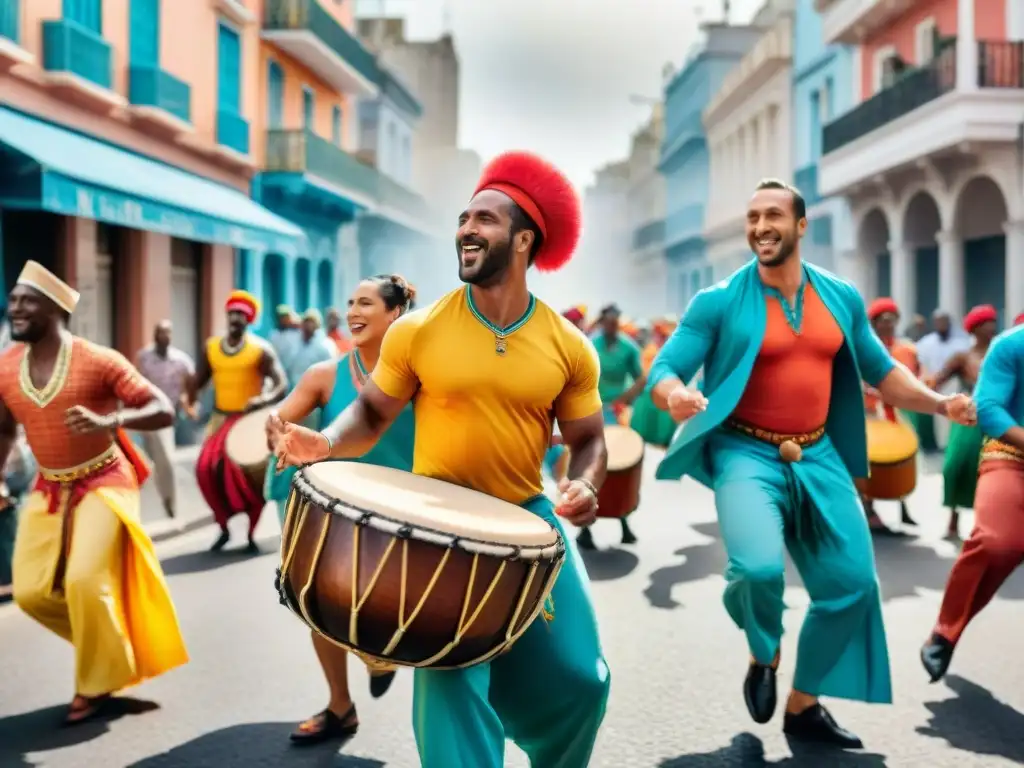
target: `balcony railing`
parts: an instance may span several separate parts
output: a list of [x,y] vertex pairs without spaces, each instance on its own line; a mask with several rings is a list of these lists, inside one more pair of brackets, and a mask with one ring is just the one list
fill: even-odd
[[267,31],[305,31],[311,33],[358,72],[363,78],[372,83],[378,82],[378,68],[375,58],[361,43],[314,0],[267,0],[264,12],[263,29]]
[[704,207],[700,204],[690,204],[676,210],[667,216],[665,222],[665,240],[667,245],[680,242],[701,235],[704,227]]
[[643,249],[655,244],[663,243],[665,238],[665,220],[659,219],[650,222],[635,229],[633,237],[633,248],[637,250]]
[[1024,41],[978,41],[978,85],[982,88],[1011,89],[1024,89]]
[[217,144],[243,155],[248,155],[250,150],[249,131],[249,124],[245,119],[229,110],[219,109],[217,113]]
[[190,97],[190,89],[189,85],[155,66],[130,66],[129,71],[129,101],[132,105],[159,108],[185,122],[191,122]]
[[75,75],[101,87],[110,89],[112,81],[111,47],[101,36],[73,21],[66,19],[46,21],[42,22],[43,40],[43,64],[45,69],[52,72],[65,72]]
[[852,110],[824,127],[823,134],[823,153],[829,154],[855,141],[936,99],[955,88],[956,80],[956,46],[952,43],[942,51],[936,59],[924,66],[908,70],[892,85],[881,91]]
[[266,168],[268,172],[284,172],[309,173],[344,188],[354,190],[371,199],[376,199],[378,191],[378,175],[376,170],[364,164],[336,145],[306,130],[272,130],[267,132],[267,147]]
[[380,90],[387,97],[400,109],[408,114],[418,117],[422,115],[423,109],[419,101],[389,72],[385,68],[380,68]]
[[820,198],[818,190],[818,168],[816,162],[797,170],[794,175],[794,181],[795,185],[803,197],[807,205],[811,205],[817,202]]
[[20,30],[20,0],[0,0],[0,38],[6,38],[16,43],[19,42]]

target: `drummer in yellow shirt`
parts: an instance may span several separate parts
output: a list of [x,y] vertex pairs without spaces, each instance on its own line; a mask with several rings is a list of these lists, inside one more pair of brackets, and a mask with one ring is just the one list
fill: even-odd
[[[414,729],[423,768],[502,768],[506,736],[518,744],[536,767],[587,768],[605,709],[611,679],[601,648],[583,562],[562,521],[584,526],[595,518],[597,489],[603,481],[607,460],[598,384],[599,368],[593,347],[579,330],[528,292],[525,279],[529,265],[553,271],[569,260],[579,237],[579,202],[569,182],[553,167],[529,154],[511,153],[492,161],[460,221],[456,240],[462,281],[468,284],[427,307],[397,320],[386,333],[377,367],[356,401],[320,434],[293,424],[280,424],[276,450],[282,462],[297,464],[330,458],[351,458],[368,452],[408,401],[413,403],[416,428],[413,472],[478,490],[522,506],[558,527],[566,544],[567,558],[553,589],[554,619],[535,622],[510,651],[491,662],[460,670],[415,670]],[[572,457],[557,508],[542,492],[541,467],[556,418]]]

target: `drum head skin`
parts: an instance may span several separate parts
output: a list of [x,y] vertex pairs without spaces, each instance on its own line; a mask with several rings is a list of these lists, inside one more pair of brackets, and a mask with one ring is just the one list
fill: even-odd
[[918,438],[912,427],[904,422],[894,422],[882,419],[867,419],[867,439],[868,453],[870,462],[881,464],[895,464],[910,458],[918,451],[919,443]]
[[324,494],[353,507],[375,513],[409,525],[445,533],[469,540],[521,547],[549,547],[559,542],[558,532],[548,522],[518,506],[461,486],[395,469],[366,464],[347,462],[321,462],[307,467],[303,470],[310,483]]
[[605,428],[605,437],[608,455],[607,472],[622,471],[633,467],[643,459],[645,445],[643,439],[640,435],[629,427],[610,425]]
[[265,431],[266,423],[273,409],[269,407],[255,411],[240,418],[231,429],[226,437],[225,450],[228,458],[240,466],[257,466],[268,461],[270,454],[268,449]]

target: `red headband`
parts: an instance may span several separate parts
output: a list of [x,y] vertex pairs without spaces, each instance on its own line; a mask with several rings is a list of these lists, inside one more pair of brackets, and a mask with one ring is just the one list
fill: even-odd
[[893,299],[888,297],[884,297],[874,300],[869,306],[867,312],[869,319],[873,321],[882,314],[890,314],[899,315],[899,311],[897,305]]
[[987,322],[995,322],[998,318],[998,313],[994,306],[990,305],[980,305],[971,309],[964,318],[963,325],[966,332],[971,333],[980,325]]

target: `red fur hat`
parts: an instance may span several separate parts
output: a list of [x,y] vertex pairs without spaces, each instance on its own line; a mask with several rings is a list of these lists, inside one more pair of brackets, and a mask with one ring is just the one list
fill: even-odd
[[881,297],[873,301],[868,307],[867,312],[869,319],[873,321],[882,314],[893,314],[898,316],[899,312],[897,304],[892,298],[886,297]]
[[966,315],[963,322],[963,326],[966,332],[973,333],[976,327],[986,322],[996,322],[998,318],[998,313],[994,306],[990,305],[980,305],[971,309]]
[[512,199],[538,227],[543,237],[543,242],[534,260],[537,269],[544,272],[556,271],[569,262],[579,242],[581,231],[581,207],[578,195],[567,178],[551,164],[531,153],[517,151],[503,154],[491,161],[484,170],[473,195],[488,189],[502,192]]

